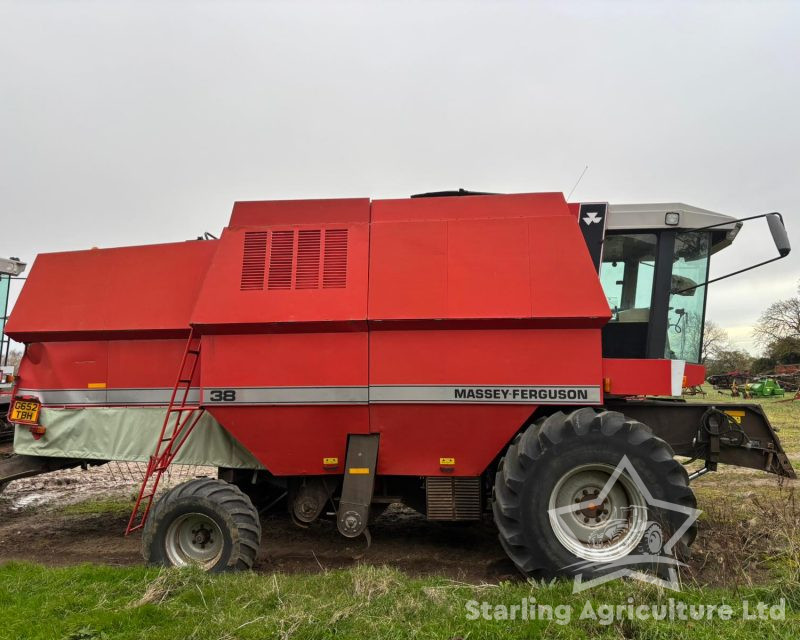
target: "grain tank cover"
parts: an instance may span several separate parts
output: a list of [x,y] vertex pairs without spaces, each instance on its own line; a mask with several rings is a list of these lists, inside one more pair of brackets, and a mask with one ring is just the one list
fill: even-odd
[[6,334],[19,342],[30,342],[48,340],[101,339],[117,336],[123,331],[127,337],[182,337],[188,333],[190,314],[204,276],[218,243],[212,240],[40,254],[35,261],[6,327]]
[[191,320],[205,332],[223,332],[284,323],[325,324],[330,328],[362,329],[366,322],[520,320],[526,323],[600,327],[611,315],[578,227],[561,193],[401,199],[372,201],[364,199],[245,202],[235,204],[229,228],[225,228]]
[[351,323],[366,320],[370,200],[360,199],[243,202],[235,203],[230,223],[221,236],[219,246],[205,280],[192,316],[192,322],[206,332],[224,331],[276,323]]
[[582,326],[601,327],[611,315],[577,223],[560,192],[535,194],[483,195],[373,201],[370,261],[369,319],[373,321],[412,320],[520,320],[524,325]]

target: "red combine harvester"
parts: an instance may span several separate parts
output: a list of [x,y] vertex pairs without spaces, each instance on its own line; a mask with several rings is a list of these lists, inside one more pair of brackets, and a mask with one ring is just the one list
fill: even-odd
[[[9,337],[26,344],[9,419],[16,424],[15,456],[0,464],[0,482],[63,467],[117,460],[150,461],[127,533],[143,528],[143,553],[150,562],[178,565],[198,563],[211,570],[252,566],[262,530],[251,498],[278,486],[287,491],[289,510],[299,524],[308,524],[330,509],[343,536],[368,535],[369,518],[390,502],[402,502],[439,521],[478,520],[491,509],[508,556],[528,575],[571,573],[580,561],[593,560],[595,573],[637,551],[650,521],[679,532],[686,516],[651,504],[645,496],[691,509],[696,503],[688,482],[723,463],[796,477],[772,427],[759,406],[683,403],[680,389],[705,379],[699,361],[710,256],[732,243],[743,221],[682,204],[610,205],[603,203],[568,204],[560,193],[496,195],[458,191],[394,200],[359,199],[238,202],[220,239],[39,255],[6,327]],[[174,461],[219,467],[219,477],[191,480],[153,499],[162,474]],[[769,226],[781,258],[790,251],[780,214],[764,214]],[[604,492],[625,456],[646,486],[644,492],[626,471]],[[705,467],[690,477],[676,455],[705,461]],[[679,546],[684,554],[696,531],[687,524]],[[553,511],[575,506],[566,518]]]

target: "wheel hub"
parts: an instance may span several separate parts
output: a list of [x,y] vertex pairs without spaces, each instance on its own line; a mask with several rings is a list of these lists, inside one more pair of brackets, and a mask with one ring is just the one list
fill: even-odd
[[610,480],[615,470],[614,466],[603,464],[591,464],[577,467],[567,472],[558,480],[551,493],[549,504],[550,522],[555,536],[566,549],[581,559],[605,562],[610,562],[623,558],[635,549],[641,540],[646,528],[648,516],[647,505],[641,493],[627,474],[620,474],[612,485]]
[[575,497],[574,502],[580,506],[579,514],[583,517],[586,524],[590,522],[597,523],[602,522],[608,519],[609,513],[609,501],[606,499],[599,500],[600,489],[583,489],[579,496]]
[[176,566],[198,565],[206,569],[213,567],[219,560],[223,552],[224,540],[220,527],[210,516],[200,513],[191,513],[181,515],[170,524],[166,533],[165,546],[166,553],[171,563]]
[[193,541],[194,544],[204,548],[206,544],[212,542],[212,532],[208,529],[202,526],[197,529],[193,529],[192,532],[194,534]]

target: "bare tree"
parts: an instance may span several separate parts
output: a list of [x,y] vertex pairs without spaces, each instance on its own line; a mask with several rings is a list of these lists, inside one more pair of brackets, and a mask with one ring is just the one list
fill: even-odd
[[[11,350],[8,355],[7,365],[14,366],[16,371],[20,363],[23,355],[23,353],[21,350]],[[0,364],[4,364],[1,361]]]
[[705,364],[708,359],[714,359],[722,352],[731,350],[732,348],[727,332],[712,321],[707,321],[704,328],[701,352],[701,364]]
[[783,338],[800,337],[800,283],[798,289],[798,295],[784,300],[780,300],[770,305],[761,315],[757,324],[753,330],[754,339],[759,346],[766,347],[775,341]]
[[752,356],[745,351],[736,349],[726,349],[717,351],[714,357],[709,359],[706,369],[709,375],[721,374],[735,371],[742,372],[749,370],[753,360]]

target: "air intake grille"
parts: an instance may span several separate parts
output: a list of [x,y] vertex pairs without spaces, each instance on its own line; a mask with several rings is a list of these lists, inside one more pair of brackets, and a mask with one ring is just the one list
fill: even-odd
[[270,255],[269,273],[268,280],[268,289],[273,290],[290,289],[292,285],[292,274],[294,247],[294,231],[275,231],[272,235],[272,243]]
[[427,477],[426,485],[427,519],[432,520],[454,521],[459,520],[478,520],[481,516],[481,494],[480,477]]
[[244,245],[244,250],[240,286],[240,290],[262,290],[264,286],[264,280],[266,263],[267,240],[268,232],[245,232]]
[[[265,276],[268,290],[310,290],[322,288],[345,288],[347,284],[348,250],[348,229],[327,229],[323,231],[318,229],[301,229],[303,230],[257,231],[245,232],[240,287],[241,291],[264,290]],[[267,274],[267,261],[269,269]]]
[[324,261],[323,284],[323,288],[342,288],[346,287],[347,267],[348,239],[348,233],[347,229],[327,229],[325,232],[325,246]]
[[298,240],[298,252],[295,283],[295,289],[319,289],[320,273],[319,275],[320,261],[321,235],[321,230],[300,230]]

